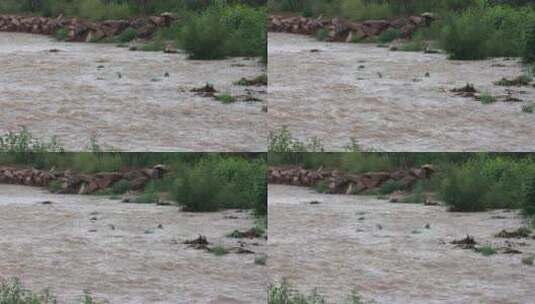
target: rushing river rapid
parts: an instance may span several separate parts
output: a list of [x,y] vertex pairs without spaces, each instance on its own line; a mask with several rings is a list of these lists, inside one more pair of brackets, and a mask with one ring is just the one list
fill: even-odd
[[[243,77],[253,78],[265,72],[263,67],[254,59],[237,58],[211,61],[187,60],[185,54],[165,54],[161,52],[135,52],[109,44],[57,42],[46,36],[16,33],[0,33],[0,134],[26,127],[37,137],[48,138],[56,135],[67,150],[85,150],[94,135],[98,143],[113,150],[138,151],[265,151],[266,127],[266,113],[261,110],[267,102],[266,87],[245,87],[232,84]],[[263,101],[224,104],[211,98],[196,96],[190,89],[201,87],[207,83],[213,84],[220,94],[246,95],[249,90],[252,96]]]
[[[340,195],[320,194],[306,188],[276,185],[269,185],[269,247],[270,257],[269,270],[274,281],[285,278],[298,289],[307,293],[317,287],[320,294],[325,295],[329,303],[342,303],[354,291],[358,292],[366,303],[388,304],[397,303],[432,304],[457,303],[478,303],[495,304],[532,303],[535,296],[535,274],[532,266],[524,265],[521,261],[523,256],[535,253],[535,239],[505,239],[492,237],[503,229],[511,231],[524,225],[523,218],[518,213],[499,210],[488,212],[466,213],[448,212],[445,207],[416,204],[395,204],[369,196]],[[471,250],[456,248],[450,241],[464,238],[469,233],[480,244],[491,244],[496,248],[509,244],[523,254],[510,254],[500,253],[490,256],[484,256]],[[314,200],[321,204],[309,204]]]
[[[190,249],[182,242],[202,234],[212,243],[233,246],[238,241],[224,236],[236,229],[247,230],[254,226],[254,217],[248,213],[229,210],[223,212],[201,213],[179,212],[175,206],[159,206],[143,204],[126,204],[100,196],[63,195],[51,194],[43,189],[20,186],[0,185],[0,279],[19,277],[27,287],[35,291],[49,288],[58,297],[59,303],[79,303],[84,290],[90,290],[96,299],[107,303],[142,304],[148,303],[171,304],[205,303],[226,304],[266,303],[266,267],[254,264],[254,254],[231,254],[216,256],[203,250]],[[259,253],[265,252],[265,241],[244,239],[245,247]],[[42,201],[52,201],[51,205],[42,205]]]
[[[421,52],[397,52],[371,44],[332,43],[320,42],[307,36],[279,33],[269,33],[269,124],[271,130],[277,130],[284,126],[298,139],[307,140],[313,137],[319,138],[327,151],[341,151],[354,139],[365,149],[396,152],[403,151],[535,151],[535,132],[534,115],[521,112],[522,105],[535,101],[535,88],[531,86],[519,87],[503,87],[492,84],[504,77],[510,79],[522,75],[522,64],[516,59],[499,58],[477,61],[460,61],[448,60],[444,54],[425,54]],[[486,106],[473,99],[457,96],[449,90],[463,86],[469,83],[475,84],[476,90],[502,96],[509,89],[514,97],[525,102],[497,102]]]

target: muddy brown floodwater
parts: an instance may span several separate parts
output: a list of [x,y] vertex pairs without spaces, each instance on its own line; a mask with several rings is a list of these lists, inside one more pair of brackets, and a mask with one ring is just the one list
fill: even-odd
[[[266,88],[236,86],[232,84],[243,77],[252,78],[264,73],[263,67],[257,61],[240,58],[212,61],[187,60],[184,54],[164,54],[160,52],[134,52],[110,44],[70,43],[57,42],[46,36],[17,33],[0,33],[0,134],[10,131],[18,131],[21,126],[27,126],[37,137],[48,137],[57,135],[67,150],[83,150],[89,145],[91,135],[96,135],[99,143],[114,150],[139,151],[266,151],[266,113],[261,110],[266,103]],[[226,105],[213,99],[195,96],[190,90],[204,85],[208,82],[213,84],[219,92],[245,96],[247,89],[263,102],[238,102]],[[59,52],[48,52],[56,48]],[[170,77],[163,77],[167,71]]]
[[[535,252],[535,239],[509,239],[522,254],[499,254],[487,257],[473,251],[456,248],[448,242],[457,239],[462,239],[469,233],[481,244],[489,243],[500,247],[507,240],[494,238],[494,234],[504,229],[518,229],[522,224],[522,219],[517,213],[501,211],[470,213],[459,213],[447,212],[444,207],[409,204],[393,204],[372,197],[318,194],[306,188],[276,185],[269,185],[269,247],[270,257],[269,270],[274,281],[285,277],[298,288],[305,292],[317,287],[319,292],[327,297],[330,303],[339,303],[355,289],[365,300],[377,303],[410,303],[421,304],[448,303],[484,303],[489,304],[532,303],[535,296],[535,267],[524,265],[521,261],[522,256]],[[320,201],[318,205],[308,204],[312,200]],[[431,229],[424,228],[427,223]]]
[[[511,78],[522,75],[522,65],[516,60],[495,59],[478,61],[457,61],[447,60],[445,55],[410,52],[395,52],[369,44],[325,43],[306,36],[278,33],[269,33],[269,129],[274,130],[286,125],[292,134],[301,140],[318,137],[328,151],[341,151],[354,137],[362,148],[389,151],[535,151],[533,139],[535,133],[534,116],[521,111],[522,103],[512,103],[499,102],[489,105],[484,105],[473,99],[455,96],[448,90],[465,85],[469,82],[475,84],[476,89],[502,96],[508,88],[492,85],[503,77]],[[535,101],[535,87],[510,87],[514,96],[525,101]],[[320,52],[310,52],[315,48]]]
[[[223,237],[235,229],[245,230],[254,226],[254,220],[248,213],[233,211],[206,213],[191,213],[179,212],[177,208],[151,205],[125,204],[97,196],[59,195],[51,194],[41,189],[19,186],[0,185],[0,278],[18,277],[34,291],[50,287],[61,303],[78,303],[84,289],[89,289],[98,300],[104,299],[112,303],[138,304],[151,303],[169,304],[186,303],[266,303],[266,280],[265,266],[254,265],[254,254],[230,254],[218,256],[199,250],[189,248],[181,242],[203,234],[214,244],[236,245],[236,240]],[[247,248],[259,253],[265,252],[265,241],[245,240]],[[43,205],[38,202],[51,200],[53,205]],[[164,229],[156,228],[161,223]],[[98,219],[93,221],[89,220],[94,216]]]

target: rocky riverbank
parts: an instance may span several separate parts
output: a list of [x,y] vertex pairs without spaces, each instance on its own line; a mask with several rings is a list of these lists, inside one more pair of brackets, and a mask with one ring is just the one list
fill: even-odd
[[410,190],[417,181],[430,178],[435,172],[434,168],[430,165],[424,165],[424,166],[407,169],[398,170],[393,172],[371,172],[359,175],[353,174],[348,174],[335,170],[327,170],[321,168],[317,170],[308,170],[301,167],[271,167],[268,172],[268,181],[272,184],[281,184],[308,187],[314,186],[320,183],[324,183],[327,187],[327,193],[334,194],[358,194],[381,187],[385,183],[392,180],[400,182],[403,189]]
[[25,186],[47,187],[54,182],[58,185],[58,189],[54,189],[55,192],[69,194],[90,194],[105,190],[112,186],[116,183],[122,181],[128,181],[131,185],[133,191],[142,190],[149,181],[162,178],[167,171],[165,165],[157,165],[153,167],[140,169],[134,169],[122,172],[111,172],[91,174],[79,174],[71,170],[57,171],[55,169],[47,170],[41,170],[33,168],[0,167],[0,184],[27,185]]
[[164,13],[157,16],[153,16],[134,18],[127,20],[109,20],[98,22],[93,22],[76,18],[67,18],[61,15],[55,18],[34,16],[0,15],[0,31],[5,32],[19,32],[48,35],[51,35],[60,29],[66,29],[67,33],[67,41],[80,41],[91,42],[113,37],[118,35],[128,28],[135,29],[139,38],[150,38],[159,28],[169,26],[178,19],[172,13]]
[[355,22],[347,21],[337,17],[333,18],[324,18],[321,16],[317,18],[309,18],[296,16],[288,17],[277,15],[271,15],[268,22],[268,30],[274,32],[282,32],[309,35],[312,35],[322,29],[327,31],[328,35],[327,41],[344,42],[351,42],[358,41],[375,37],[390,29],[398,30],[404,38],[408,38],[419,29],[430,26],[435,19],[434,15],[430,13],[425,13],[421,15],[399,18],[391,20],[370,20],[359,22]]

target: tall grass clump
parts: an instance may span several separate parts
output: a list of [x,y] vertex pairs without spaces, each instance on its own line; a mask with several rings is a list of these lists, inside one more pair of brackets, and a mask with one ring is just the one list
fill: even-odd
[[178,38],[178,45],[186,51],[191,59],[221,59],[230,56],[245,56],[264,57],[267,46],[265,22],[265,11],[261,9],[238,5],[228,5],[218,1],[209,7],[205,11],[191,14],[187,19]]
[[507,5],[492,5],[486,2],[457,14],[453,14],[446,18],[445,24],[440,36],[440,46],[447,51],[451,59],[470,60],[484,59],[488,57],[524,57],[527,61],[533,52],[532,25],[535,19],[535,10],[531,7],[514,7]]
[[267,211],[267,185],[266,178],[267,164],[261,159],[252,161],[236,157],[215,156],[203,159],[194,165],[181,169],[171,190],[172,199],[189,211],[214,211],[225,208],[252,209],[259,215],[265,215]]
[[439,191],[439,194],[442,200],[449,206],[451,211],[461,211],[465,212],[484,211],[487,207],[484,197],[490,189],[488,180],[480,171],[478,167],[469,165],[466,165],[459,169],[450,171],[447,176],[443,181]]
[[200,212],[218,211],[222,206],[221,198],[222,182],[220,178],[212,172],[212,169],[207,166],[198,165],[192,168],[188,168],[176,179],[174,187],[171,192],[172,197],[178,204],[178,205],[183,207],[185,211]]
[[7,280],[0,282],[0,304],[56,304],[57,302],[54,296],[53,297],[47,289],[41,293],[35,293],[23,287],[23,286],[19,279],[13,279],[11,280]]

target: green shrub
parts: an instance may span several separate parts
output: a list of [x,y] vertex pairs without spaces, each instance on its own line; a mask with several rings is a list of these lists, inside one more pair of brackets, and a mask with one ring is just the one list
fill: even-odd
[[174,188],[172,190],[172,198],[187,211],[199,212],[216,211],[220,209],[222,205],[220,199],[222,187],[221,178],[214,174],[213,173],[213,169],[206,166],[199,165],[192,168],[185,169],[185,170],[175,182]]
[[233,103],[236,101],[236,98],[233,96],[229,94],[219,94],[221,95],[216,95],[215,98],[217,100],[224,104],[228,104]]
[[482,174],[477,166],[469,164],[455,170],[450,171],[444,179],[440,189],[439,194],[446,204],[450,206],[450,210],[455,211],[471,212],[476,211],[481,211],[486,210],[487,206],[484,200],[484,196],[490,189],[488,178]]
[[329,37],[329,33],[326,29],[322,28],[315,33],[315,35],[316,39],[320,41],[325,41]]
[[153,204],[158,203],[159,199],[159,194],[155,186],[151,181],[150,183],[146,185],[144,190],[142,194],[139,196],[135,198],[135,203],[144,204]]
[[378,42],[383,43],[387,43],[391,42],[396,39],[400,38],[402,35],[401,31],[397,29],[390,28],[380,34],[377,38]]
[[395,191],[402,190],[403,190],[403,185],[400,181],[392,180],[388,180],[382,185],[380,189],[380,193],[384,195],[387,194],[389,194]]
[[268,138],[268,151],[278,153],[305,152],[320,152],[324,151],[324,147],[318,138],[311,138],[308,143],[301,141],[293,137],[289,131],[286,126],[284,126],[278,130],[270,131]]
[[21,283],[18,279],[9,280],[0,282],[0,303],[3,304],[53,304],[57,303],[55,297],[51,295],[47,289],[41,293],[34,293],[30,290],[24,288]]
[[59,29],[55,31],[54,36],[58,41],[66,41],[68,37],[68,29],[64,28],[59,28]]
[[320,181],[316,183],[313,188],[318,192],[321,193],[327,193],[329,190],[329,186],[327,181]]
[[418,182],[410,194],[400,200],[404,203],[421,204],[425,203],[426,197],[424,189],[424,185],[420,182]]
[[252,8],[240,5],[229,6],[221,2],[216,2],[201,13],[190,15],[185,23],[178,38],[178,45],[181,46],[192,59],[220,59],[230,56],[253,56],[264,57],[267,49],[266,28],[265,20],[266,15],[264,10]]
[[53,180],[48,184],[48,188],[51,192],[55,193],[59,192],[62,188],[62,183],[58,180]]
[[527,177],[523,185],[523,206],[522,206],[524,213],[528,215],[529,216],[534,216],[535,214],[535,175],[530,175],[532,176]]
[[480,253],[484,256],[490,256],[496,254],[497,252],[493,247],[489,245],[486,245],[478,248],[476,248],[476,251]]
[[228,250],[224,247],[222,245],[218,245],[211,249],[211,251],[214,255],[218,256],[222,256],[228,254]]
[[526,44],[525,49],[523,52],[523,57],[525,62],[531,63],[535,62],[535,16],[534,18],[530,23],[527,28],[526,33]]
[[123,194],[131,190],[132,188],[132,184],[130,181],[122,179],[114,184],[113,184],[112,188],[112,192],[115,194]]
[[460,59],[464,60],[477,59],[484,59],[488,56],[486,50],[488,41],[491,35],[487,25],[473,13],[467,13],[454,17],[450,17],[447,21],[442,32],[440,39],[440,44],[448,53],[451,59]]
[[498,100],[494,96],[487,92],[483,92],[480,97],[480,100],[482,104],[489,104],[494,103]]
[[136,30],[134,28],[128,27],[128,28],[121,32],[118,37],[118,41],[123,43],[132,41],[133,40],[136,38],[137,38],[138,34]]

